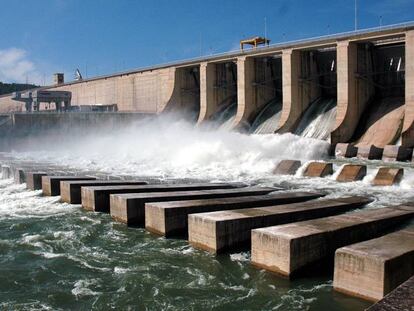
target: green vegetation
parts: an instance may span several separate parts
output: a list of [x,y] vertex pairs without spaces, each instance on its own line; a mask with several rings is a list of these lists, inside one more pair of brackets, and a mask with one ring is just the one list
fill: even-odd
[[38,87],[37,85],[29,84],[10,83],[6,83],[0,82],[0,95],[11,93],[17,91],[22,91]]

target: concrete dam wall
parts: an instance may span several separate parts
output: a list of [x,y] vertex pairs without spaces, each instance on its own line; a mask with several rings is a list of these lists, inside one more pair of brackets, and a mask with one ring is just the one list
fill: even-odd
[[[198,123],[214,120],[227,128],[240,129],[253,133],[294,133],[298,135],[331,141],[333,145],[340,143],[350,143],[354,145],[372,145],[383,149],[387,145],[399,144],[405,147],[414,147],[414,64],[414,25],[408,24],[336,35],[229,53],[148,68],[47,87],[45,89],[72,91],[72,105],[117,105],[118,111],[154,114],[176,111],[185,114],[188,119]],[[8,96],[0,96],[0,111],[5,112],[14,109],[24,110]]]
[[20,150],[23,146],[26,150],[29,147],[35,150],[43,144],[51,144],[64,141],[72,141],[78,137],[82,137],[89,133],[98,133],[103,130],[108,131],[112,131],[137,122],[146,118],[153,118],[154,114],[136,113],[113,112],[67,113],[38,112],[40,113],[22,113],[0,114],[0,131],[1,135],[0,144],[0,150]]

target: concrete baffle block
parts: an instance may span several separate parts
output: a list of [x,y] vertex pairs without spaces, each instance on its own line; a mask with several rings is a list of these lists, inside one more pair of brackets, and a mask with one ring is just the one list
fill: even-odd
[[373,185],[378,186],[389,186],[397,184],[399,184],[403,178],[404,172],[403,168],[380,167],[373,181],[372,182]]
[[11,178],[12,175],[11,168],[9,165],[2,165],[1,167],[2,175],[2,179],[7,179]]
[[190,214],[188,222],[189,241],[194,247],[206,250],[215,253],[219,253],[236,248],[240,248],[244,246],[248,246],[250,242],[252,229],[293,222],[302,220],[319,218],[334,215],[360,207],[372,201],[371,200],[359,197],[346,197],[348,198],[314,200],[306,202],[257,208],[243,209],[196,214]]
[[373,160],[376,159],[381,159],[383,154],[383,148],[379,148],[373,145],[360,145],[362,146],[358,146],[357,155],[358,158],[365,159]]
[[395,206],[395,207],[371,209],[335,216],[258,229],[252,231],[251,260],[254,265],[286,276],[292,277],[314,266],[314,264],[323,259],[333,257],[336,249],[351,244],[378,237],[387,231],[410,220],[414,217],[414,206],[406,205]]
[[306,168],[303,175],[306,177],[323,177],[334,174],[333,173],[333,165],[332,163],[324,162],[311,162]]
[[414,276],[410,278],[390,293],[388,294],[382,299],[364,311],[408,311],[406,310],[412,311],[414,304]]
[[308,193],[288,192],[274,192],[266,195],[254,195],[250,196],[213,199],[192,200],[146,203],[145,206],[145,226],[148,231],[159,235],[163,235],[167,237],[180,235],[183,236],[187,235],[188,229],[188,214],[230,210],[279,205],[306,201],[310,198]]
[[26,175],[26,185],[27,189],[34,190],[38,190],[42,189],[42,178],[43,176],[47,176],[49,174],[46,172],[27,172]]
[[335,256],[334,282],[333,285],[335,290],[351,295],[370,300],[376,301],[381,299],[386,295],[412,276],[414,273],[414,226],[394,232],[378,238],[340,248],[336,251]]
[[133,185],[111,186],[92,186],[82,187],[81,190],[82,207],[85,209],[98,212],[110,213],[110,194],[117,194],[162,192],[183,191],[205,190],[210,189],[221,189],[240,188],[242,184],[210,183],[202,183],[200,184],[181,184],[147,185]]
[[301,161],[297,160],[281,160],[276,166],[273,171],[273,174],[278,175],[294,175],[301,165]]
[[26,174],[24,169],[22,168],[17,167],[13,169],[13,174],[14,182],[18,184],[21,184],[26,182]]
[[383,153],[382,160],[387,161],[410,161],[412,160],[413,150],[412,148],[394,145],[385,145]]
[[175,201],[184,200],[218,198],[267,194],[279,189],[270,187],[243,187],[245,188],[225,189],[202,190],[192,191],[176,191],[160,192],[144,193],[122,194],[112,194],[110,197],[110,213],[112,218],[117,221],[131,225],[144,225],[146,218],[145,207],[146,203],[155,202]]
[[367,171],[367,167],[365,165],[361,165],[347,164],[348,165],[344,165],[341,171],[337,177],[336,180],[340,182],[349,182],[362,180],[366,175]]
[[71,180],[71,181],[60,181],[61,197],[61,201],[71,204],[81,204],[81,187],[94,186],[106,186],[139,185],[147,185],[149,182],[142,181],[138,181],[130,180],[132,181],[120,180],[74,180],[76,181]]
[[60,182],[66,180],[96,180],[96,177],[82,176],[52,176],[46,175],[48,176],[42,176],[42,187],[43,195],[48,196],[56,196],[60,195]]
[[358,149],[353,145],[349,143],[337,143],[335,147],[335,156],[338,158],[349,158],[356,157]]

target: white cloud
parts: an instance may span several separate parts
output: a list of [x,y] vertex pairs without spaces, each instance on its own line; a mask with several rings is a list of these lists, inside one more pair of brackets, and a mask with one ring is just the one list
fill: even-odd
[[25,50],[17,48],[11,48],[7,49],[0,50],[0,82],[9,82],[25,83],[27,79],[28,83],[41,84],[41,76],[36,67],[34,63],[28,58],[28,54]]

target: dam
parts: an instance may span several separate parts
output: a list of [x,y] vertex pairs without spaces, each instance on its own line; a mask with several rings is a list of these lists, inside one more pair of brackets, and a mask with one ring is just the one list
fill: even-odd
[[[41,88],[50,91],[71,91],[73,106],[115,107],[120,112],[150,114],[177,112],[185,115],[187,119],[198,124],[214,122],[223,128],[240,130],[252,133],[289,133],[330,141],[339,156],[358,156],[371,159],[383,157],[384,148],[388,157],[401,159],[398,155],[404,151],[409,153],[414,144],[412,106],[412,92],[408,86],[412,84],[412,71],[410,61],[413,47],[414,26],[408,23],[272,45],[265,47],[232,52],[129,71],[77,81],[58,84]],[[24,105],[14,101],[10,95],[0,96],[0,113],[12,110],[25,111]],[[41,112],[47,109],[46,104],[39,104]],[[1,123],[8,123],[6,114]],[[411,159],[411,154],[402,158]],[[346,152],[349,148],[356,151]],[[26,118],[21,115],[14,118]]]
[[414,66],[414,22],[259,47],[171,63],[43,87],[38,91],[71,93],[71,100],[59,109],[52,103],[39,102],[34,111],[26,110],[26,103],[13,100],[14,94],[0,95],[0,249],[3,275],[0,279],[0,308],[43,309],[128,309],[219,310],[355,310],[376,309],[388,303],[394,310],[403,310],[414,294],[409,285],[413,278],[414,172],[412,161],[414,142]]

